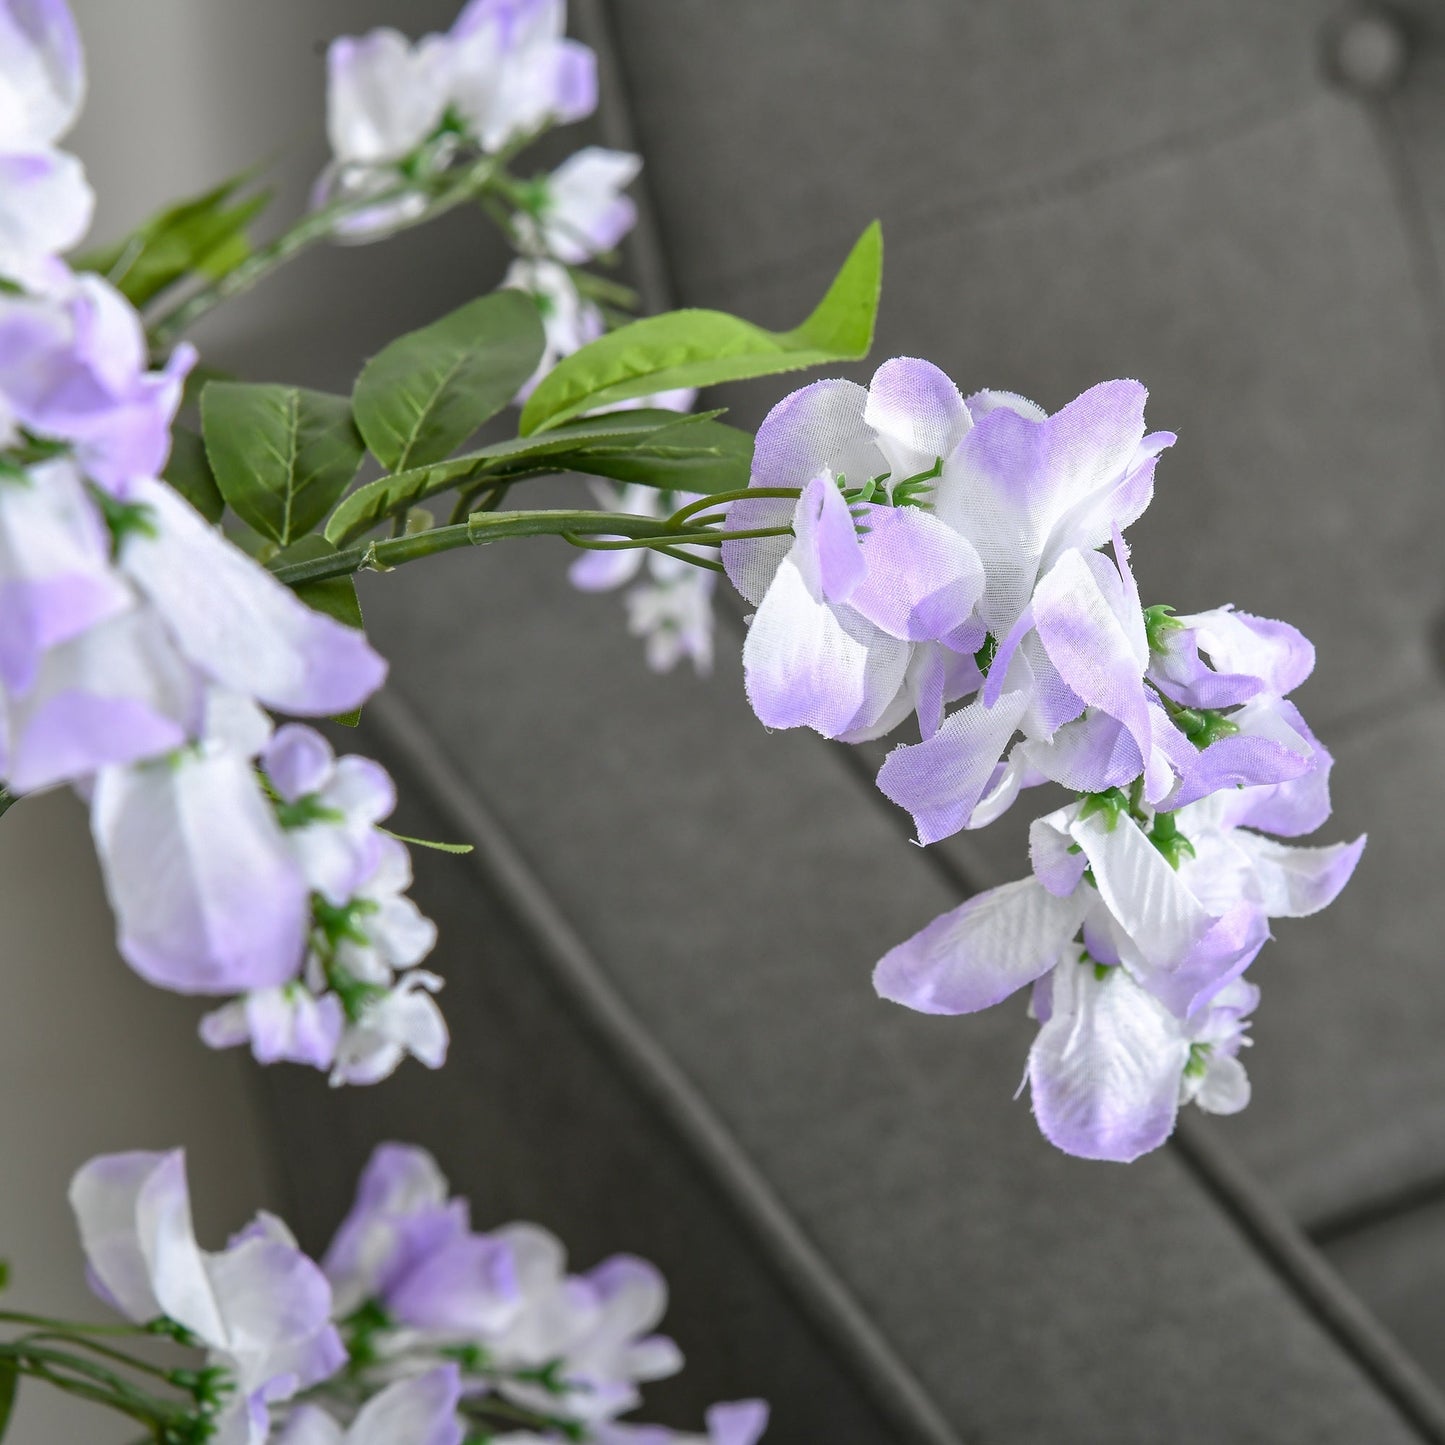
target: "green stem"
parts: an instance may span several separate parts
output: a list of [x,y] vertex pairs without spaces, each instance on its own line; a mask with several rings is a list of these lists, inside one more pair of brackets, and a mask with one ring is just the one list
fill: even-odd
[[28,1332],[15,1342],[18,1347],[46,1341],[65,1341],[77,1348],[82,1348],[119,1364],[170,1383],[171,1372],[167,1369],[108,1346],[88,1337],[54,1330]]
[[739,500],[775,498],[796,500],[802,493],[796,488],[781,488],[751,487],[732,491],[715,493],[703,497],[679,509],[667,519],[669,524],[675,527],[690,519],[696,514],[712,507]]
[[[259,248],[227,274],[158,317],[148,328],[153,352],[164,353],[203,316],[223,302],[246,291],[300,253],[331,236],[337,221],[356,211],[373,208],[415,193],[420,183],[408,180],[373,196],[341,198],[303,217],[284,233]],[[397,231],[428,223],[485,190],[503,168],[504,156],[482,156],[451,176],[438,177],[442,185],[422,213],[399,224]]]
[[273,574],[288,586],[351,575],[360,570],[387,570],[424,557],[462,547],[477,546],[511,537],[579,535],[652,538],[665,545],[690,542],[716,546],[727,540],[790,535],[790,528],[754,529],[750,531],[680,534],[664,521],[632,515],[589,511],[550,510],[474,513],[463,523],[435,528],[410,536],[360,544],[330,555],[273,567]]
[[144,1325],[128,1324],[96,1324],[59,1320],[54,1318],[22,1312],[0,1310],[0,1322],[32,1326],[69,1335],[89,1334],[140,1337],[152,1337],[156,1332]]

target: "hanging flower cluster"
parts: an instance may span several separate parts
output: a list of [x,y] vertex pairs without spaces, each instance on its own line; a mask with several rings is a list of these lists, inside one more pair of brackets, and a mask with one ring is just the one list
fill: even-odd
[[[62,231],[38,220],[0,262],[0,514],[0,775],[12,797],[68,783],[85,797],[125,960],[148,981],[182,993],[247,995],[244,1005],[206,1021],[211,1042],[251,1041],[258,1058],[293,1058],[331,1069],[334,1082],[369,1082],[390,1072],[405,1051],[436,1067],[445,1055],[446,1031],[429,993],[440,981],[420,971],[392,980],[429,951],[434,932],[401,895],[411,879],[404,846],[374,829],[395,803],[385,774],[360,758],[332,766],[328,746],[309,728],[274,729],[265,709],[318,718],[352,711],[380,686],[387,668],[360,632],[308,607],[159,479],[194,349],[181,344],[161,370],[151,370],[143,322],[116,287],[38,250]],[[77,43],[63,6],[0,4],[0,112],[72,117],[84,90]],[[41,200],[31,198],[25,214],[45,220]],[[350,847],[352,868],[339,867],[335,854]]]
[[[473,157],[503,157],[550,125],[584,119],[597,103],[596,58],[586,46],[565,37],[565,0],[471,0],[446,35],[429,35],[414,44],[391,28],[334,40],[328,54],[328,127],[334,157],[318,183],[313,204],[323,208],[352,203],[333,225],[339,240],[372,241],[424,215],[440,184]],[[558,362],[606,333],[636,300],[629,290],[581,268],[612,253],[637,222],[636,205],[625,192],[643,166],[635,154],[589,145],[569,156],[551,174],[520,182],[497,173],[491,202],[518,254],[500,284],[530,295],[542,316],[547,345],[533,375],[517,394],[521,404]],[[701,673],[710,669],[713,576],[656,553],[648,561],[648,580],[627,593],[629,630],[644,641],[649,668],[667,672],[686,656]],[[609,561],[585,558],[570,574],[582,591],[610,590],[634,579],[642,559],[622,553]],[[628,486],[601,493],[607,507],[643,516],[665,516],[671,510],[653,487]],[[696,397],[694,388],[675,388],[619,404],[688,412]]]
[[1330,757],[1287,697],[1313,670],[1313,648],[1293,627],[1223,607],[1188,617],[1141,604],[1122,534],[1150,503],[1157,460],[1174,436],[1144,429],[1145,388],[1130,380],[1099,384],[1052,416],[1012,393],[982,392],[967,398],[932,364],[902,357],[883,364],[868,387],[824,380],[786,397],[759,429],[751,485],[761,493],[731,505],[730,530],[790,527],[791,535],[724,542],[722,560],[739,592],[755,607],[743,653],[748,698],[768,727],[808,726],[845,742],[879,738],[916,715],[922,741],[893,748],[878,774],[879,789],[911,814],[924,845],[997,819],[1026,788],[1053,781],[1079,796],[1031,828],[1032,877],[973,897],[885,955],[874,975],[880,995],[926,1013],[961,1014],[985,1008],[1028,986],[1040,1030],[1028,1063],[1035,1115],[1047,1138],[1081,1157],[1129,1161],[1170,1135],[1181,1102],[1230,1113],[1248,1103],[1248,1082],[1238,1057],[1258,989],[1243,976],[1268,937],[1270,918],[1306,916],[1328,905],[1350,878],[1365,841],[1307,849],[1274,840],[1311,833],[1328,818]]
[[654,1266],[632,1256],[614,1256],[584,1274],[569,1274],[560,1241],[537,1225],[516,1223],[484,1234],[472,1230],[466,1201],[453,1198],[435,1160],[419,1147],[379,1146],[362,1174],[355,1203],[319,1265],[303,1254],[283,1222],[263,1211],[220,1252],[203,1251],[194,1238],[183,1154],[134,1152],[94,1158],[78,1172],[69,1191],[94,1287],[105,1301],[130,1319],[207,1352],[204,1369],[173,1372],[172,1382],[190,1389],[194,1404],[165,1438],[207,1440],[221,1445],[454,1445],[475,1437],[509,1445],[569,1441],[608,1445],[756,1445],[769,1414],[760,1400],[714,1406],[703,1437],[621,1420],[641,1403],[640,1385],[677,1373],[684,1360],[671,1339],[653,1332],[666,1308],[666,1284]]

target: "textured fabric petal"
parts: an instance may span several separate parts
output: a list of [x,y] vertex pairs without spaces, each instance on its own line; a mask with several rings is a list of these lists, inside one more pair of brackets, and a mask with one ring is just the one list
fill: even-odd
[[634,154],[590,145],[575,152],[553,172],[546,182],[547,201],[542,218],[546,251],[566,264],[581,264],[600,253],[612,250],[636,223],[636,206],[623,192],[643,167],[641,158]]
[[334,752],[325,738],[314,729],[300,724],[287,724],[276,731],[267,744],[260,760],[272,786],[284,801],[293,803],[303,796],[319,793],[332,777],[335,766]]
[[1129,606],[1130,589],[1123,577],[1128,565],[1121,560],[1118,572],[1101,555],[1067,551],[1039,584],[1031,604],[1039,639],[1065,683],[1083,702],[1117,719],[1129,732],[1144,759],[1152,755],[1152,730],[1143,678],[1148,656],[1137,611]]
[[1071,836],[1082,846],[1097,883],[1099,895],[1135,945],[1148,967],[1167,971],[1177,967],[1206,934],[1215,921],[1185,885],[1180,876],[1132,819],[1097,813],[1086,819],[1076,818],[1070,825]]
[[89,231],[96,197],[77,158],[55,150],[22,154],[0,155],[0,273],[25,281],[42,260],[69,250]]
[[65,0],[0,0],[0,150],[15,151],[50,146],[70,129],[79,114],[85,91],[84,61],[79,35]]
[[828,737],[868,725],[881,715],[901,687],[909,659],[909,648],[845,609],[835,610],[813,595],[797,566],[789,559],[780,567],[748,631],[743,653],[747,695],[758,718],[769,727],[809,726]]
[[246,757],[224,753],[205,756],[190,755],[133,768],[107,768],[98,777],[92,801],[92,827],[109,897],[118,921],[120,952],[135,971],[156,985],[186,993],[235,993],[287,982],[299,972],[310,922],[309,895]]
[[284,1425],[273,1437],[274,1445],[346,1445],[347,1437],[343,1427],[323,1409],[316,1405],[302,1404],[291,1411]]
[[142,1188],[168,1156],[156,1152],[134,1152],[98,1156],[81,1167],[72,1179],[68,1194],[92,1278],[104,1292],[107,1302],[134,1321],[147,1322],[163,1313],[155,1295],[148,1259],[137,1228],[136,1210]]
[[1098,384],[1045,421],[1034,420],[1009,405],[998,406],[980,418],[974,408],[975,424],[947,458],[936,496],[935,515],[973,542],[983,561],[989,582],[980,612],[996,635],[1005,632],[1029,600],[1046,553],[1052,558],[1072,546],[1094,547],[1103,536],[1077,537],[1056,531],[1059,520],[1099,493],[1112,490],[1124,474],[1143,439],[1144,388],[1135,382],[1119,381]]
[[1072,896],[1080,884],[1088,865],[1088,859],[1072,838],[1068,828],[1078,810],[1078,805],[1070,805],[1051,814],[1035,819],[1029,827],[1029,853],[1033,876],[1052,894],[1063,899]]
[[395,1267],[403,1245],[403,1223],[412,1217],[437,1211],[447,1202],[448,1185],[434,1158],[425,1150],[414,1146],[388,1143],[377,1145],[361,1175],[354,1204],[339,1227],[323,1259],[323,1268],[332,1285],[337,1313],[343,1317],[357,1308],[368,1295],[379,1292]]
[[1129,1162],[1159,1146],[1172,1133],[1177,1113],[1180,1083],[1190,1047],[1178,1021],[1120,968],[1111,968],[1099,979],[1093,966],[1066,964],[1055,970],[1050,1016],[1031,1047],[1028,1072],[1034,1113],[1045,1138],[1068,1154],[1090,1159]]
[[447,99],[438,67],[440,51],[416,48],[402,35],[393,29],[378,29],[361,38],[338,37],[328,49],[327,130],[333,153],[341,162],[373,164],[400,161],[430,135],[440,123]]
[[1208,654],[1212,666],[1217,673],[1245,675],[1259,678],[1265,690],[1282,698],[1310,677],[1315,663],[1315,650],[1307,638],[1290,624],[1235,611],[1232,607],[1223,607],[1177,619],[1196,636],[1199,648]]
[[1045,777],[1075,792],[1099,792],[1131,782],[1142,771],[1142,761],[1138,745],[1122,723],[1102,712],[1090,712],[1085,716],[1063,725],[1049,740],[1030,738],[1019,744],[1020,759]]
[[848,599],[854,608],[893,637],[914,641],[942,639],[967,622],[982,592],[984,583],[983,566],[971,544],[927,513],[913,507],[871,507],[866,515],[867,534],[860,543],[867,573],[852,590]]
[[63,460],[32,467],[25,477],[0,481],[0,681],[10,693],[27,691],[34,682],[41,654],[132,606],[132,593],[111,566],[108,534],[73,464]]
[[1317,912],[1331,904],[1352,876],[1365,847],[1365,834],[1352,842],[1325,847],[1293,847],[1247,832],[1237,834],[1238,843],[1246,852],[1254,869],[1256,900],[1271,917],[1305,917]]
[[358,1413],[345,1438],[346,1445],[459,1445],[465,1434],[456,1414],[461,1392],[459,1369],[454,1364],[445,1366],[396,1382],[374,1396]]
[[[302,1253],[279,1220],[264,1215],[234,1239],[226,1250],[206,1257],[206,1269],[225,1329],[223,1349],[235,1361],[240,1389],[248,1393],[295,1369],[298,1354],[306,1354],[305,1346],[322,1334],[330,1336],[331,1290],[319,1267]],[[316,1381],[297,1378],[290,1388],[304,1387]],[[344,1349],[332,1368],[344,1361]]]
[[[839,489],[827,475],[814,478],[805,486],[794,513],[793,524],[795,544],[789,556],[804,576],[813,595],[833,604],[846,602],[865,577],[867,565],[850,510]],[[881,509],[869,508],[870,514]]]
[[1088,900],[1076,895],[1059,899],[1030,877],[986,891],[936,919],[914,937],[890,950],[875,968],[873,982],[879,996],[924,1013],[952,1015],[975,1012],[995,1004],[1050,970],[1064,954],[1082,919]]
[[709,1445],[756,1445],[765,1432],[769,1418],[769,1407],[765,1401],[753,1399],[733,1402],[721,1402],[709,1408],[705,1416]]
[[505,1328],[517,1314],[521,1304],[511,1253],[505,1243],[491,1236],[471,1234],[453,1240],[423,1259],[387,1292],[388,1311],[400,1322],[422,1329],[483,1338]]
[[200,679],[176,653],[155,616],[137,608],[105,621],[43,654],[35,684],[27,694],[10,702],[11,751],[9,785],[17,794],[88,776],[101,767],[138,762],[170,752],[199,730],[205,711]]
[[972,426],[972,419],[954,383],[934,364],[905,356],[886,360],[871,377],[864,419],[876,435],[878,448],[883,452],[894,483],[932,468],[936,461],[949,456],[960,437]]
[[[757,431],[750,485],[765,488],[802,488],[824,472],[854,485],[887,470],[887,462],[864,418],[868,393],[854,382],[824,379],[789,394],[773,408]],[[759,605],[779,565],[792,548],[792,538],[786,536],[723,543],[720,558],[736,590],[754,606]],[[728,513],[728,531],[790,526],[796,504],[786,499],[746,499],[733,503]]]
[[1188,1018],[1234,981],[1252,963],[1270,936],[1266,912],[1252,901],[1240,901],[1216,919],[1179,963],[1170,969],[1141,968],[1126,954],[1125,960],[1140,982],[1180,1019]]
[[981,699],[959,708],[926,742],[896,747],[886,757],[876,780],[882,793],[914,816],[919,841],[925,845],[936,842],[970,826],[976,808],[994,780],[994,771],[1022,717],[1026,699],[1022,692],[1008,692],[991,708]]
[[121,558],[124,568],[162,614],[177,643],[194,664],[225,685],[252,696],[271,707],[303,715],[332,715],[356,708],[381,685],[387,667],[360,632],[311,609],[214,529],[174,490],[158,482],[142,482],[135,487],[135,500],[154,510],[156,536],[130,535]]
[[1207,1113],[1229,1115],[1242,1111],[1250,1103],[1251,1089],[1245,1068],[1237,1056],[1211,1056],[1206,1066],[1206,1073],[1191,1101]]

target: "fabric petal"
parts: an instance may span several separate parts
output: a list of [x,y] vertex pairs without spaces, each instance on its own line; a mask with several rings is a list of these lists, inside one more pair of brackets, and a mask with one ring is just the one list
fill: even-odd
[[914,816],[919,841],[927,846],[970,826],[975,809],[994,780],[994,771],[1022,716],[1025,701],[1023,693],[1006,692],[992,708],[980,699],[965,705],[948,718],[933,736],[922,743],[898,746],[889,753],[876,777],[880,792]]
[[[856,486],[887,469],[887,462],[863,416],[869,394],[854,382],[824,379],[791,393],[775,406],[758,429],[749,485],[765,488],[802,488],[823,472]],[[792,546],[792,538],[785,536],[723,543],[720,557],[734,587],[750,604],[759,605],[777,568]],[[728,513],[728,531],[790,526],[796,504],[786,499],[746,499],[733,503]]]
[[866,562],[866,573],[848,595],[849,604],[891,636],[912,641],[943,639],[968,621],[984,587],[983,566],[971,544],[929,514],[911,507],[869,507],[865,521],[869,530],[861,543],[861,553]]
[[246,757],[223,753],[203,756],[191,754],[140,767],[103,769],[92,799],[92,827],[108,894],[118,922],[120,952],[133,969],[153,984],[185,993],[230,994],[287,982],[300,970],[310,919],[309,895]]
[[1109,968],[1100,979],[1092,965],[1064,964],[1055,971],[1051,1013],[1030,1050],[1028,1073],[1035,1116],[1045,1137],[1066,1153],[1089,1159],[1130,1162],[1162,1144],[1174,1129],[1182,1074],[1189,1057],[1189,1045],[1178,1021],[1120,968]]
[[122,565],[165,618],[167,626],[191,661],[218,681],[278,709],[303,715],[332,715],[356,708],[381,685],[387,667],[360,632],[313,610],[215,530],[174,490],[160,482],[146,481],[136,484],[135,499],[155,512],[155,536],[130,535],[122,553]]
[[1083,917],[1088,900],[1075,895],[1061,898],[1049,893],[1032,877],[986,891],[938,918],[912,938],[890,950],[874,969],[873,983],[880,997],[924,1013],[952,1015],[979,1011],[998,1002],[1047,972],[1064,954]]
[[346,1436],[346,1445],[459,1445],[465,1435],[457,1414],[461,1391],[459,1369],[454,1365],[445,1365],[419,1375],[398,1381],[377,1394],[362,1407]]
[[949,455],[960,438],[972,426],[972,418],[953,382],[934,364],[905,356],[886,360],[872,376],[863,418],[876,435],[878,446],[886,458],[893,484],[924,471]]

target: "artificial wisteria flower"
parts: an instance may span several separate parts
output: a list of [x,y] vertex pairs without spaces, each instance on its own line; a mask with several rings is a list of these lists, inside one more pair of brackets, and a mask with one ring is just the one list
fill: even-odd
[[471,1231],[466,1202],[452,1198],[433,1157],[421,1149],[389,1143],[378,1147],[362,1175],[355,1204],[328,1249],[323,1264],[334,1290],[338,1317],[364,1334],[366,1352],[392,1370],[432,1357],[440,1346],[475,1345],[480,1371],[463,1370],[467,1393],[495,1393],[543,1418],[563,1416],[592,1431],[584,1438],[611,1439],[602,1429],[639,1402],[638,1384],[677,1372],[683,1359],[671,1339],[652,1333],[666,1307],[666,1285],[654,1267],[631,1256],[616,1256],[583,1275],[567,1274],[563,1246],[535,1224],[511,1224],[484,1236]]
[[461,1392],[459,1371],[456,1365],[442,1365],[425,1373],[397,1381],[378,1392],[360,1408],[347,1426],[319,1404],[303,1404],[295,1407],[280,1432],[273,1437],[277,1445],[461,1445],[465,1432],[457,1413]]
[[256,750],[272,797],[266,808],[270,838],[302,892],[304,921],[293,935],[289,966],[278,975],[207,992],[247,991],[201,1021],[202,1039],[217,1048],[248,1044],[260,1063],[287,1060],[329,1071],[334,1084],[374,1083],[388,1076],[408,1054],[435,1069],[446,1059],[447,1027],[432,996],[442,985],[438,976],[415,967],[435,946],[437,929],[405,894],[413,879],[406,845],[379,825],[395,807],[395,790],[389,775],[375,761],[354,755],[337,759],[327,741],[311,727],[288,723]]
[[578,265],[612,250],[637,222],[636,205],[624,192],[641,170],[641,158],[633,154],[592,146],[577,151],[537,185],[531,206],[518,217],[522,241],[532,253],[548,256],[567,265]]
[[253,1445],[460,1445],[463,1438],[513,1442],[580,1442],[584,1445],[756,1445],[768,1421],[768,1406],[759,1399],[717,1404],[706,1413],[706,1434],[696,1435],[621,1419],[640,1402],[639,1384],[677,1371],[682,1357],[670,1339],[651,1333],[666,1305],[666,1287],[656,1269],[631,1256],[616,1256],[584,1275],[567,1275],[562,1245],[544,1229],[520,1223],[484,1235],[471,1230],[467,1202],[452,1197],[434,1159],[420,1148],[383,1143],[363,1171],[354,1205],[319,1266],[300,1251],[284,1223],[263,1211],[220,1252],[203,1251],[194,1237],[183,1151],[99,1155],[77,1171],[69,1191],[94,1291],[117,1311],[180,1346],[206,1351],[206,1368],[165,1371],[162,1378],[192,1398],[177,1409],[157,1400],[167,1438]]
[[[471,0],[446,34],[431,34],[414,44],[391,28],[333,41],[328,53],[327,129],[334,157],[316,184],[314,204],[352,203],[333,228],[339,239],[371,241],[422,215],[428,202],[424,183],[443,173],[463,146],[493,155],[554,125],[582,119],[595,109],[597,97],[596,59],[588,47],[565,37],[566,0]],[[597,185],[586,174],[579,178],[588,195]]]
[[[648,549],[589,551],[573,562],[568,574],[573,585],[586,592],[608,591],[631,584],[625,597],[631,634],[645,640],[647,664],[655,672],[669,672],[682,658],[689,658],[700,675],[711,671],[713,655],[713,628],[712,597],[716,575],[677,558]],[[700,498],[691,493],[674,493],[636,484],[620,487],[597,483],[594,487],[600,504],[610,511],[660,518]]]
[[[75,124],[85,91],[84,61],[76,28],[64,0],[0,0],[0,277],[31,284],[44,281],[55,269],[51,258],[77,244],[89,227],[95,199],[78,159],[56,149],[56,142]],[[0,407],[0,432],[3,436],[3,411]]]
[[347,1426],[319,1405],[298,1405],[275,1440],[277,1445],[404,1445],[460,1445],[465,1432],[456,1410],[461,1401],[461,1373],[452,1363],[395,1382],[368,1399]]
[[1051,1142],[1085,1157],[1129,1160],[1163,1142],[1171,1131],[1180,1097],[1208,1106],[1249,1097],[1223,1060],[1239,1050],[1238,1021],[1252,1009],[1254,995],[1235,986],[1268,937],[1271,917],[1306,917],[1330,904],[1351,877],[1365,840],[1319,848],[1289,847],[1235,823],[1253,805],[1247,790],[1230,789],[1172,813],[1143,814],[1121,796],[1096,795],[1034,822],[1031,838],[1033,876],[977,895],[886,954],[874,973],[880,996],[927,1013],[960,1014],[986,1008],[1032,983],[1034,1012],[1044,1024],[1029,1063],[1036,1115]]
[[[758,432],[751,485],[800,490],[799,501],[743,498],[730,510],[730,530],[791,526],[794,538],[726,542],[722,560],[738,590],[758,608],[744,653],[749,697],[768,726],[808,726],[850,742],[883,735],[915,711],[925,742],[891,756],[879,782],[886,794],[914,812],[925,843],[996,816],[1031,775],[1019,761],[1010,770],[1001,762],[1016,731],[1046,740],[1089,707],[1123,725],[1158,794],[1170,778],[1154,751],[1144,681],[1148,647],[1122,543],[1112,563],[1094,550],[1140,514],[1151,496],[1155,459],[1173,437],[1143,432],[1143,388],[1130,381],[1096,386],[1052,417],[1013,394],[983,391],[965,400],[944,373],[925,362],[900,357],[881,366],[867,389],[827,380],[793,393],[775,408]],[[845,505],[823,497],[819,481],[842,476]],[[837,575],[823,574],[823,538],[832,538]],[[875,593],[896,615],[866,615]],[[854,599],[852,578],[867,575],[869,585]],[[843,521],[850,514],[859,537],[850,542]],[[948,704],[973,699],[945,719]],[[856,558],[877,557],[864,572]]]
[[[853,741],[880,735],[916,710],[926,733],[935,730],[946,702],[976,688],[982,679],[972,658],[986,638],[976,616],[987,578],[973,544],[920,504],[939,475],[939,462],[970,417],[949,382],[954,408],[937,394],[935,369],[900,358],[881,367],[868,390],[845,381],[822,381],[794,393],[774,408],[758,432],[751,478],[753,487],[797,490],[797,499],[742,499],[729,510],[729,531],[791,527],[793,536],[724,542],[721,559],[733,584],[756,609],[743,652],[747,694],[760,719],[770,727],[811,726],[826,736]],[[936,404],[931,414],[903,415],[903,405],[921,385]]]
[[102,1299],[139,1324],[165,1318],[189,1331],[207,1351],[210,1363],[224,1374],[211,1437],[219,1445],[260,1445],[267,1439],[272,1408],[334,1374],[347,1359],[340,1335],[331,1322],[331,1290],[321,1269],[301,1252],[283,1222],[263,1211],[220,1252],[202,1251],[193,1233],[183,1151],[164,1153],[135,1152],[100,1156],[82,1167],[71,1183],[70,1196],[95,1289]]

